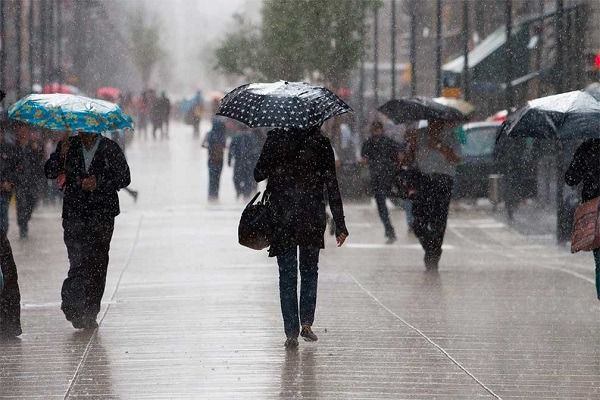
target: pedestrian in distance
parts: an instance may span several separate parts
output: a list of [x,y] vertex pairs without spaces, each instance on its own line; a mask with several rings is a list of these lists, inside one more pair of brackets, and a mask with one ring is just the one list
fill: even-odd
[[12,339],[21,335],[22,333],[20,318],[20,294],[18,280],[17,268],[13,256],[9,240],[4,232],[0,232],[0,269],[3,276],[4,284],[3,288],[0,288],[0,340]]
[[409,149],[421,174],[420,188],[413,203],[413,211],[414,217],[413,230],[425,252],[424,260],[425,266],[428,270],[437,270],[442,253],[442,246],[446,228],[454,177],[456,173],[456,167],[460,160],[458,143],[455,137],[450,123],[440,120],[431,120],[428,125],[427,129],[411,132],[409,138]]
[[389,211],[387,207],[386,200],[390,193],[393,181],[397,173],[401,149],[400,145],[392,139],[384,135],[384,129],[383,124],[379,121],[373,121],[370,126],[371,137],[365,141],[362,147],[361,155],[364,162],[368,164],[372,191],[375,199],[380,219],[383,223],[388,244],[396,242],[396,235],[395,230],[390,220]]
[[79,132],[77,136],[70,137],[59,143],[56,150],[45,163],[45,175],[52,180],[64,175],[63,230],[70,266],[69,271],[62,288],[62,310],[75,329],[93,329],[98,326],[96,320],[105,288],[111,238],[113,233],[115,217],[120,213],[118,191],[130,184],[130,171],[123,152],[116,142],[95,133]]
[[[591,200],[600,196],[600,139],[588,139],[581,144],[577,149],[571,162],[565,174],[565,181],[567,185],[574,186],[582,184],[581,197],[582,202],[586,202]],[[595,249],[593,252],[595,263],[595,280],[597,297],[600,301],[600,249]]]
[[260,142],[258,136],[247,130],[242,130],[231,139],[228,155],[228,166],[231,167],[232,163],[234,168],[233,175],[234,186],[236,191],[237,197],[242,197],[248,200],[256,189],[257,185],[253,176],[253,171],[258,159],[260,152]]
[[171,108],[171,103],[165,92],[163,91],[160,98],[158,99],[160,115],[162,124],[161,125],[161,138],[169,139],[169,124]]
[[220,183],[220,179],[223,167],[224,159],[224,154],[226,146],[226,129],[225,124],[218,116],[213,119],[212,129],[206,134],[202,146],[208,150],[208,162],[209,182],[208,195],[209,201],[214,201],[218,200]]
[[[286,338],[285,345],[288,349],[298,347],[298,335],[302,336],[307,342],[319,340],[312,329],[315,315],[318,277],[318,265],[320,249],[324,248],[324,236],[326,224],[324,189],[326,189],[330,208],[335,221],[337,246],[341,246],[349,235],[345,225],[343,206],[336,175],[333,150],[329,139],[322,135],[319,127],[314,127],[307,130],[289,129],[275,129],[269,132],[256,166],[254,176],[257,182],[267,180],[267,191],[270,195],[270,205],[273,215],[273,233],[268,256],[276,257],[279,268],[279,283],[281,307]],[[300,298],[298,303],[297,286],[298,268],[300,272],[301,280]]]

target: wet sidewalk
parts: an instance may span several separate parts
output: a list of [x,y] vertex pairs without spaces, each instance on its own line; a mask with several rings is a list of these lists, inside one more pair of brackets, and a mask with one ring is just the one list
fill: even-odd
[[133,172],[133,186],[141,192],[138,204],[122,193],[123,214],[118,218],[111,253],[111,264],[99,329],[93,333],[76,333],[59,311],[60,286],[67,267],[58,210],[44,207],[35,214],[30,241],[21,242],[11,234],[23,293],[23,322],[25,333],[20,341],[0,344],[0,399],[179,399],[455,399],[492,398],[557,399],[596,398],[600,396],[600,308],[594,292],[591,255],[573,256],[540,240],[526,237],[483,213],[461,211],[452,214],[440,273],[425,273],[417,240],[406,233],[401,211],[391,213],[399,234],[399,242],[387,247],[373,204],[348,205],[346,214],[351,235],[345,248],[335,249],[333,238],[327,236],[327,248],[321,255],[318,305],[315,330],[321,339],[316,343],[301,343],[298,351],[286,352],[279,307],[276,263],[264,253],[248,250],[236,244],[237,221],[243,205],[233,200],[230,170],[225,169],[221,204],[207,205],[205,153],[186,126],[176,125],[170,142],[135,141],[128,154]]

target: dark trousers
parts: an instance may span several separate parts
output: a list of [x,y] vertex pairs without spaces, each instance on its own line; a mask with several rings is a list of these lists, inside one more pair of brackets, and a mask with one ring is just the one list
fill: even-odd
[[95,319],[100,310],[101,301],[105,288],[110,245],[114,227],[114,219],[101,220],[63,219],[64,239],[67,249],[70,266],[67,277],[63,284],[62,291],[62,309],[68,321],[80,319]]
[[208,163],[209,179],[209,199],[216,199],[218,198],[220,183],[220,179],[222,171],[223,165],[222,163]]
[[447,175],[439,174],[433,174],[427,176],[420,193],[413,203],[413,212],[414,218],[413,229],[415,234],[418,238],[425,252],[425,261],[437,263],[441,257],[442,251],[442,246],[445,233],[452,190],[453,182],[453,178]]
[[0,233],[0,266],[4,280],[4,287],[0,294],[0,335],[7,334],[13,336],[17,336],[21,334],[20,316],[20,295],[17,270],[9,241],[4,233]]
[[16,191],[17,220],[19,228],[22,234],[26,234],[28,230],[28,225],[37,202],[37,194],[33,188],[25,187],[26,188],[17,186]]
[[593,254],[595,262],[595,277],[596,287],[597,297],[600,301],[600,249],[594,249]]
[[[281,308],[284,322],[284,330],[287,337],[298,337],[300,330],[300,325],[313,325],[315,312],[317,293],[319,248],[313,247],[301,247],[299,249],[295,247],[276,257],[279,267],[279,281]],[[301,278],[300,303],[298,302],[297,289],[298,265],[298,252],[299,254],[299,267]]]
[[395,231],[392,225],[390,218],[389,213],[386,202],[387,196],[385,190],[378,189],[380,190],[375,190],[374,196],[375,198],[379,216],[384,226],[385,232],[385,236],[389,238],[395,238]]

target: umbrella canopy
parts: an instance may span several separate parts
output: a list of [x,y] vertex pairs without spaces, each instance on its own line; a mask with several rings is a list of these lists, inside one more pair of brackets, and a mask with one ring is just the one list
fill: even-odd
[[133,122],[131,117],[124,113],[118,105],[106,101],[67,94],[31,94],[21,99],[9,109],[9,118],[46,129],[58,131],[77,131],[95,133],[99,134],[120,129],[133,129]]
[[596,137],[600,136],[600,102],[590,94],[583,91],[573,91],[565,93],[540,98],[529,101],[526,105],[509,116],[499,133],[499,137],[530,137],[544,139],[578,139]]
[[412,121],[425,120],[462,121],[467,119],[466,115],[457,109],[440,103],[431,98],[418,96],[390,100],[377,109],[398,124]]
[[461,99],[448,97],[439,97],[432,99],[436,102],[446,106],[454,108],[466,115],[469,115],[475,111],[475,106],[471,103],[467,101]]
[[290,82],[280,81],[273,83],[256,83],[240,86],[226,95],[221,102],[216,114],[228,117],[239,121],[252,128],[261,127],[274,127],[296,129],[307,129],[314,126],[319,126],[326,120],[335,116],[352,111],[347,104],[326,88],[315,86],[302,82]]
[[121,90],[117,88],[113,87],[101,87],[96,90],[96,96],[103,99],[108,100],[118,100],[121,94]]

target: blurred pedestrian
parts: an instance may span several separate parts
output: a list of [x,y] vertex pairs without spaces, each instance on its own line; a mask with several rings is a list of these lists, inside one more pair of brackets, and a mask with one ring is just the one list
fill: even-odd
[[151,100],[149,91],[143,91],[137,101],[137,109],[138,119],[137,130],[141,133],[141,137],[146,138],[148,121],[149,119],[151,107]]
[[258,136],[247,130],[243,130],[232,138],[229,148],[228,157],[228,167],[234,163],[233,179],[237,197],[242,197],[247,200],[256,189],[257,185],[253,176],[253,172],[260,153],[260,142]]
[[171,108],[171,103],[169,98],[167,97],[166,92],[163,91],[160,98],[158,99],[159,109],[161,121],[161,136],[169,140],[169,123]]
[[161,106],[161,102],[160,98],[156,96],[155,92],[152,89],[150,92],[150,118],[152,126],[152,135],[153,139],[157,139],[157,133],[156,135],[157,130],[161,130],[161,134],[160,139],[164,135],[162,134],[163,124],[163,114]]
[[202,145],[203,147],[208,149],[208,162],[209,182],[208,197],[210,201],[218,200],[220,181],[224,159],[224,153],[226,146],[226,129],[225,124],[219,117],[214,117],[211,130],[207,133]]
[[14,124],[3,120],[0,124],[0,233],[8,234],[9,221],[8,212],[10,200],[17,180],[17,171],[19,170],[21,160],[18,147],[14,144]]
[[188,112],[188,116],[186,117],[191,123],[193,127],[193,137],[198,138],[200,134],[200,127],[201,117],[202,113],[203,99],[201,91],[198,91],[192,100],[192,105]]
[[503,178],[503,183],[502,187],[504,200],[508,221],[511,222],[514,220],[514,214],[522,198],[523,186],[523,178],[526,161],[526,152],[527,144],[525,138],[513,138],[510,140],[501,140],[496,147],[495,152],[495,156],[498,161]]
[[417,167],[422,172],[422,181],[419,186],[419,190],[413,204],[413,210],[414,218],[413,229],[425,252],[424,260],[425,266],[428,270],[437,270],[442,253],[442,246],[445,233],[456,167],[460,160],[458,143],[450,126],[445,121],[433,120],[429,124],[426,130],[410,132],[409,137],[410,147],[413,152]]
[[390,193],[394,178],[398,170],[398,166],[401,148],[399,144],[392,139],[385,136],[384,131],[383,124],[377,120],[371,123],[370,129],[371,137],[363,144],[361,155],[364,161],[368,164],[372,189],[380,218],[384,226],[387,243],[390,244],[396,241],[396,235],[395,230],[391,222],[387,205],[386,200]]
[[0,290],[0,339],[10,339],[21,335],[22,333],[20,318],[20,292],[18,282],[18,275],[9,240],[4,232],[0,232],[0,268],[3,276],[4,286]]
[[62,310],[75,329],[93,329],[97,327],[96,317],[100,310],[102,296],[105,288],[111,238],[113,233],[115,217],[120,213],[119,202],[117,191],[128,186],[130,182],[130,171],[123,152],[114,141],[94,133],[79,132],[78,136],[71,137],[59,143],[56,150],[50,157],[45,166],[46,177],[54,180],[64,173],[65,177],[63,212],[64,239],[68,254],[70,265],[68,276],[62,286]]
[[[324,246],[324,234],[326,227],[324,188],[327,192],[330,208],[336,224],[336,235],[338,247],[343,244],[348,234],[345,224],[342,201],[336,176],[333,150],[329,139],[322,135],[318,126],[305,131],[276,129],[269,132],[253,174],[257,182],[267,179],[267,190],[269,194],[274,226],[269,256],[276,256],[279,267],[279,277],[280,299],[286,337],[285,347],[297,347],[299,334],[307,341],[319,340],[312,330],[316,306],[319,252]],[[297,293],[298,266],[301,274],[301,290],[299,304]]]
[[33,129],[24,124],[16,123],[17,139],[17,145],[19,149],[20,162],[17,173],[15,191],[16,197],[17,219],[21,239],[27,239],[29,230],[29,222],[39,199],[40,191],[39,177],[43,177],[43,155],[39,148],[35,147],[33,139]]
[[[600,139],[588,139],[579,146],[576,151],[568,169],[565,174],[565,181],[567,185],[574,186],[582,184],[581,197],[583,203],[594,199],[600,196]],[[600,249],[595,249],[593,252],[595,263],[595,278],[597,297],[600,301]]]

